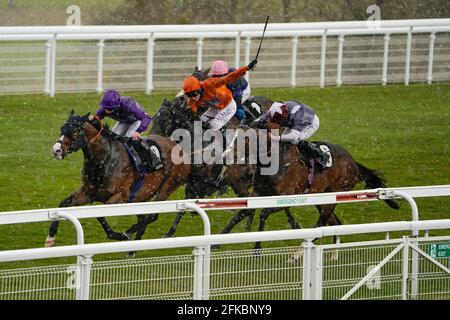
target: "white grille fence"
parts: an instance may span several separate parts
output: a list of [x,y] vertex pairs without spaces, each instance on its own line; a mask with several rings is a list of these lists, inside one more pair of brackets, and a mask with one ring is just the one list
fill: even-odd
[[[46,248],[0,251],[0,299],[249,299],[446,299],[450,298],[450,234],[450,220],[436,220],[418,221],[418,209],[412,197],[450,196],[450,186],[439,186],[368,190],[337,193],[252,198],[189,200],[51,209],[0,213],[0,224],[46,221],[65,218],[75,224],[78,235],[78,245]],[[204,210],[214,210],[228,208],[250,208],[316,205],[320,203],[361,202],[396,198],[401,195],[408,201],[411,207],[413,221],[405,221],[356,225],[347,225],[309,229],[241,233],[235,234],[210,235],[209,220]],[[205,223],[205,235],[197,236],[108,243],[84,244],[82,228],[77,218],[114,215],[121,211],[123,215],[176,211],[181,208],[201,213]],[[108,253],[165,249],[170,248],[194,248],[193,254],[112,261],[94,262],[95,256]],[[295,244],[255,250],[233,250],[210,252],[210,246],[216,244],[235,244],[259,241],[280,241],[293,240]],[[4,269],[3,264],[8,262],[58,258],[59,257],[77,257],[75,264],[13,269]],[[340,237],[345,235],[386,233],[386,240],[340,243]],[[313,239],[336,236],[338,240],[336,244],[328,245],[314,244]],[[429,237],[429,230],[441,230],[441,236]],[[402,238],[388,239],[393,232],[402,234]]]

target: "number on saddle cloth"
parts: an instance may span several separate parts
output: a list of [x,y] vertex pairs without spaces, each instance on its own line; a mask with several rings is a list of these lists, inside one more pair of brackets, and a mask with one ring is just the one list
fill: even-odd
[[261,106],[255,101],[251,101],[253,100],[249,99],[242,104],[242,108],[244,109],[247,119],[248,119],[251,121],[257,118],[261,115]]
[[[320,165],[316,168],[320,172],[327,168],[331,167],[333,161],[330,148],[326,145],[320,142],[313,142],[301,141],[297,146],[299,150],[299,156],[300,160],[304,163],[312,170],[313,165],[312,160]],[[324,159],[324,153],[328,161],[322,165],[318,160]]]

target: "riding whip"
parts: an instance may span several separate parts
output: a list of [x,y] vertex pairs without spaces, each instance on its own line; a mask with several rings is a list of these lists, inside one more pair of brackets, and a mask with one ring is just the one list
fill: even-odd
[[262,36],[260,42],[259,46],[255,59],[256,61],[258,58],[259,54],[263,40],[267,26],[270,16],[267,16],[267,17],[264,28]]

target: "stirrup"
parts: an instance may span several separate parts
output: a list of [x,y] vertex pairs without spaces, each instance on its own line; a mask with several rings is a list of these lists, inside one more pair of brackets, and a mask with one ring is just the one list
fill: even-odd
[[152,152],[151,166],[155,171],[160,169],[163,168],[164,165],[162,161],[160,161],[158,157]]
[[316,158],[316,160],[319,164],[325,168],[326,168],[330,167],[327,165],[329,161],[330,156],[328,154],[324,153],[322,155]]

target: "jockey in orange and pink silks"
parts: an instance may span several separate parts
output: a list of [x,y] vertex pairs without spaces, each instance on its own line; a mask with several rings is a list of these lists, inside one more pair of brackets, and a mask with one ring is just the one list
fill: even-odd
[[236,111],[236,105],[231,92],[226,86],[226,85],[235,81],[244,75],[248,70],[252,70],[256,65],[258,61],[254,60],[249,65],[240,68],[222,77],[217,77],[209,78],[201,82],[196,78],[192,76],[185,78],[183,85],[183,89],[184,93],[187,97],[187,103],[189,107],[193,112],[197,112],[200,106],[209,108],[205,113],[200,116],[200,120],[214,130],[219,130],[232,118]]
[[[242,105],[250,96],[251,90],[248,81],[243,77],[242,77],[226,85],[231,92],[236,103],[237,109],[235,115],[239,120],[246,119],[246,115],[244,109]],[[211,69],[211,77],[222,77],[236,70],[233,68],[229,68],[227,63],[222,60],[217,60],[212,63]]]

